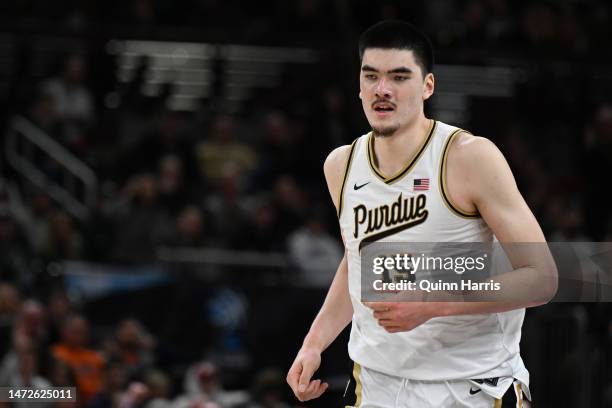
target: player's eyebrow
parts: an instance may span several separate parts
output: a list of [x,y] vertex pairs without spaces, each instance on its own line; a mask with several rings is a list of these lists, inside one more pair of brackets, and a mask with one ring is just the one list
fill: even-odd
[[[414,73],[413,72],[410,68],[401,66],[403,67],[401,67],[395,68],[386,72],[389,74],[400,73],[410,74]],[[370,72],[379,72],[379,70],[371,66],[367,65],[363,65],[361,69],[361,71]]]
[[389,73],[401,73],[412,74],[413,72],[410,68],[404,67],[399,67],[386,72]]
[[363,65],[361,69],[361,71],[374,72],[379,72],[378,69],[375,68],[371,66],[367,65]]

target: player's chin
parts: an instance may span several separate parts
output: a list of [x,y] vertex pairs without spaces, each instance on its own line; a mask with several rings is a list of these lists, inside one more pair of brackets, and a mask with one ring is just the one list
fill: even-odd
[[382,123],[378,124],[372,124],[371,126],[375,136],[380,136],[384,137],[391,136],[399,129],[399,126],[395,125],[390,125],[387,123]]

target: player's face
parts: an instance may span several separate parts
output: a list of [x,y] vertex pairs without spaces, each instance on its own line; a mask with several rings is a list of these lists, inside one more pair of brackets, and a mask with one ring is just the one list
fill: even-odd
[[386,49],[371,48],[365,50],[362,60],[360,78],[360,96],[365,114],[375,134],[382,136],[390,136],[413,122],[423,111],[423,102],[432,95],[434,87],[434,79],[433,74],[429,73],[424,78],[421,67],[417,64],[412,50]]

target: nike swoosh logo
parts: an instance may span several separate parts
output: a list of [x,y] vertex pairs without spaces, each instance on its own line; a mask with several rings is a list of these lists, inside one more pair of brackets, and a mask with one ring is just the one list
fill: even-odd
[[354,189],[355,191],[360,189],[370,183],[371,182],[367,182],[363,184],[358,186],[355,182],[354,186]]
[[471,387],[469,391],[470,395],[474,395],[482,391],[482,389],[478,388],[475,390],[472,388]]

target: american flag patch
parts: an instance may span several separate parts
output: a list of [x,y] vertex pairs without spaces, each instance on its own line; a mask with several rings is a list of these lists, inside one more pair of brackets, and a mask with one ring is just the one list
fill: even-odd
[[423,178],[421,179],[414,179],[413,186],[413,191],[425,191],[429,190],[429,178]]

